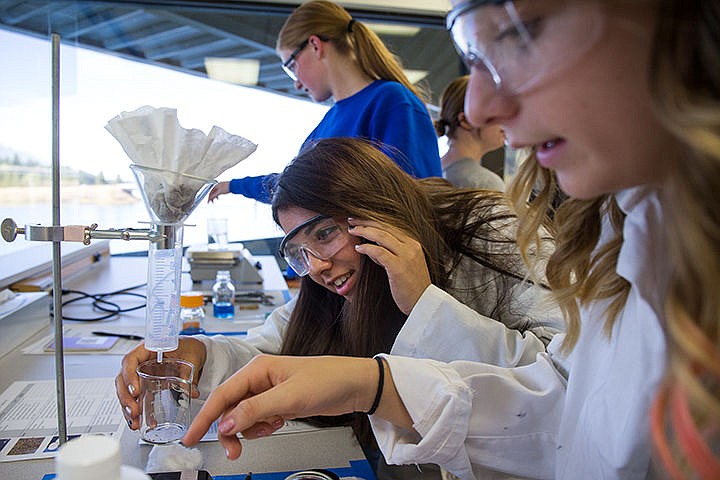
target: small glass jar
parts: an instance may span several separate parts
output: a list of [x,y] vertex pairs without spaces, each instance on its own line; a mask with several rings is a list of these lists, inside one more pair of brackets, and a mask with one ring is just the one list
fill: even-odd
[[203,325],[205,317],[204,304],[204,298],[202,292],[183,292],[180,298],[180,319],[182,327],[180,334],[187,335],[199,334],[204,333]]

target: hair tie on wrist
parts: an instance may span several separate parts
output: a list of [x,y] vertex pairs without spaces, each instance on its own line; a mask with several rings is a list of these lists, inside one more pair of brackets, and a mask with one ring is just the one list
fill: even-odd
[[382,359],[379,357],[374,357],[378,364],[379,370],[379,378],[378,385],[375,397],[373,403],[371,407],[365,414],[370,415],[374,414],[378,407],[380,402],[384,385],[384,367]]
[[348,24],[348,25],[347,29],[348,33],[352,33],[352,28],[354,23],[356,22],[355,19],[351,19]]

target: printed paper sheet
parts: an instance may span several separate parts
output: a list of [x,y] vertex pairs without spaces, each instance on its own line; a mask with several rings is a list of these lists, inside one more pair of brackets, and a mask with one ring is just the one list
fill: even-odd
[[[53,457],[59,447],[57,421],[56,391],[54,379],[46,381],[16,381],[4,392],[0,395],[0,462]],[[66,405],[67,433],[69,439],[86,434],[100,434],[114,436],[119,439],[126,424],[117,402],[113,378],[66,380]]]

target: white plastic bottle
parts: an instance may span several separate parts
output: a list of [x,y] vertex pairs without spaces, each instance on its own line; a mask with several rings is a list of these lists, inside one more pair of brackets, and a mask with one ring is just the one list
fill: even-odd
[[218,271],[216,275],[216,281],[213,287],[213,314],[215,318],[224,319],[229,319],[234,317],[235,288],[229,271]]
[[55,460],[56,480],[96,480],[101,478],[105,480],[152,480],[141,470],[131,466],[121,465],[120,454],[120,442],[112,437],[100,435],[85,435],[67,442],[61,446]]

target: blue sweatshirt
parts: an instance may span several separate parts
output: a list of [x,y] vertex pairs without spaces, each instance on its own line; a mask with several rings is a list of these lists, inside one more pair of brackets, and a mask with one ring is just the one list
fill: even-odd
[[[317,140],[332,137],[358,137],[381,143],[383,151],[391,158],[406,172],[418,178],[442,175],[436,134],[430,117],[426,107],[411,91],[397,82],[382,80],[376,80],[362,90],[351,96],[335,103],[305,141],[303,147]],[[279,174],[267,175],[234,179],[230,182],[230,192],[252,198],[268,204],[271,199],[270,194]]]

